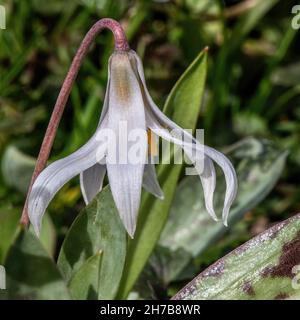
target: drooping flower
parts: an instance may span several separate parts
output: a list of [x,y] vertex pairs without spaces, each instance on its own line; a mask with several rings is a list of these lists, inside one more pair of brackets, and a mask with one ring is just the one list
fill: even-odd
[[[39,232],[42,217],[50,201],[62,186],[75,176],[80,174],[80,184],[84,200],[88,205],[102,188],[104,178],[107,173],[112,195],[124,226],[131,237],[134,235],[140,203],[142,186],[157,197],[163,200],[163,193],[156,178],[155,165],[149,161],[149,140],[146,133],[153,132],[162,138],[180,146],[195,166],[203,186],[206,209],[213,219],[217,220],[213,206],[213,196],[216,184],[216,175],[213,162],[217,163],[223,170],[226,182],[226,188],[222,218],[226,226],[230,207],[236,195],[237,189],[237,182],[235,170],[229,160],[221,153],[207,146],[202,145],[190,134],[171,121],[154,103],[147,89],[141,60],[133,50],[123,50],[113,52],[109,62],[109,75],[104,103],[98,127],[95,133],[85,145],[69,156],[51,164],[38,176],[33,186],[29,197],[28,206],[29,218],[36,232]],[[123,136],[120,130],[120,122],[125,122],[129,132],[138,129],[145,133],[139,141],[143,151],[142,160],[138,163],[121,162],[111,163],[107,160],[110,155],[110,147],[99,142],[99,134],[108,129],[115,133],[117,137]],[[179,139],[169,132],[175,129],[186,139]],[[203,160],[203,168],[199,168],[197,164],[199,153]],[[118,137],[117,145],[122,143]]]

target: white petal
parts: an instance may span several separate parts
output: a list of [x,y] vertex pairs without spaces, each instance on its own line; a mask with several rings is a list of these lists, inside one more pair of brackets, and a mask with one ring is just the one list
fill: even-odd
[[[204,151],[206,155],[214,160],[222,169],[224,173],[227,187],[225,196],[223,212],[222,215],[224,224],[227,225],[227,220],[230,207],[236,195],[237,191],[237,179],[235,171],[230,161],[221,153],[209,147],[205,147]],[[146,86],[142,63],[140,59],[137,54],[133,52],[133,56],[134,55],[137,62],[138,73],[140,77],[143,84],[144,90],[146,97],[146,102],[147,106],[151,111],[149,118],[147,114],[147,126],[150,120],[150,129],[153,124],[153,119],[157,120],[156,121],[156,125],[153,127],[162,126],[167,127],[172,130],[175,129],[182,130],[179,126],[168,118],[156,105],[153,101],[148,91]],[[212,165],[205,158],[205,162],[209,164],[204,167],[205,170],[209,171],[210,181],[209,183],[205,183],[205,188],[208,190],[214,190],[214,184],[215,186],[214,177],[215,173]],[[199,143],[192,135],[187,132],[183,130],[184,136],[190,138],[197,146]],[[206,199],[209,207],[210,207],[209,203],[213,203],[211,199]],[[173,138],[173,142],[178,144],[178,140],[177,143]],[[203,174],[206,175],[204,171]]]
[[[100,118],[98,125],[99,128],[100,126],[100,125],[103,121],[107,113],[109,105],[109,97],[110,79],[110,67],[108,67],[108,77],[106,89],[105,94],[102,110]],[[110,66],[110,63],[109,64]]]
[[230,208],[236,196],[237,192],[238,185],[236,173],[229,159],[220,152],[205,145],[204,149],[206,154],[220,166],[223,171],[225,177],[226,185],[226,190],[223,211],[222,216],[224,225],[226,226],[228,225],[227,221]]
[[219,221],[214,211],[213,198],[216,185],[216,174],[213,162],[208,158],[210,157],[204,156],[203,162],[204,160],[203,166],[198,167],[198,162],[193,153],[193,152],[196,147],[194,144],[191,146],[184,144],[183,149],[187,155],[193,163],[199,175],[203,189],[204,198],[205,204],[206,209],[212,218],[216,221]]
[[117,165],[107,165],[108,176],[113,197],[121,219],[123,223],[128,234],[133,238],[136,227],[138,212],[140,204],[141,192],[142,180],[143,166],[139,165],[130,165],[121,164]]
[[213,162],[207,157],[205,155],[204,162],[203,172],[199,175],[200,177],[204,192],[205,203],[206,209],[211,216],[215,221],[219,221],[214,211],[213,198],[216,185],[216,174]]
[[[214,149],[206,146],[205,145],[203,150],[206,156],[212,159],[220,166],[223,171],[225,177],[226,185],[226,190],[223,210],[222,215],[223,222],[227,227],[227,221],[230,208],[235,198],[237,191],[237,179],[235,171],[231,163],[226,156]],[[154,132],[158,135],[165,139],[183,147],[189,157],[191,152],[191,148],[199,148],[199,142],[194,138],[195,143],[191,144],[187,144],[183,141],[174,137],[166,130],[161,130],[160,124],[154,118],[151,114],[147,114],[147,123]],[[204,172],[201,174],[210,178],[202,180],[202,181],[206,180],[203,188],[207,190],[206,201],[207,201],[206,206],[213,217],[214,214],[211,210],[212,202],[210,190],[214,190],[215,186],[215,173],[212,165],[205,159]],[[182,132],[190,137],[190,134],[181,129]],[[176,125],[175,129],[179,129],[177,125]],[[172,126],[171,129],[174,129]],[[200,149],[201,151],[202,145]]]
[[[146,101],[148,106],[151,111],[147,113],[147,125],[153,126],[158,129],[162,128],[161,124],[171,129],[171,130],[176,129],[183,133],[186,139],[191,141],[198,145],[199,143],[191,134],[185,131],[179,126],[171,120],[157,107],[148,91],[146,84],[145,79],[142,62],[141,60],[135,52],[133,52],[137,62],[137,67],[138,73],[143,84],[144,90],[146,97]],[[202,185],[204,190],[205,204],[207,210],[214,220],[217,220],[216,214],[215,214],[213,206],[213,196],[216,184],[216,175],[214,166],[212,162],[209,158],[205,156],[204,159],[204,163],[203,167],[198,170],[197,165],[194,166],[197,170],[201,180]],[[192,162],[196,164],[196,160],[192,155],[193,153],[188,147],[188,143],[182,146]]]
[[163,192],[160,187],[159,182],[158,182],[156,173],[155,166],[151,161],[151,157],[149,155],[149,159],[147,164],[145,164],[143,180],[143,186],[147,191],[151,193],[158,198],[162,200],[164,199],[164,195]]
[[28,208],[29,217],[36,233],[39,234],[42,218],[49,203],[61,187],[71,179],[83,171],[92,166],[96,163],[96,156],[97,148],[99,144],[96,140],[95,134],[84,146],[69,156],[54,162],[41,172],[34,183],[29,197]]
[[103,182],[106,172],[106,166],[98,163],[83,172],[80,173],[80,185],[83,197],[86,204],[89,204],[100,191],[102,190]]
[[[112,164],[107,161],[107,169],[109,181],[113,197],[122,220],[127,231],[132,238],[135,231],[140,202],[144,165],[146,161],[147,143],[147,137],[145,120],[144,103],[139,83],[130,63],[130,58],[128,54],[115,53],[111,58],[110,67],[111,76],[109,97],[108,120],[107,127],[113,130],[117,136],[117,146],[121,145],[120,139],[125,139],[128,145],[128,150],[130,150],[132,144],[121,130],[120,125],[121,122],[126,122],[128,135],[135,129],[140,129],[144,134],[140,142],[143,150],[141,162],[136,164],[129,163],[128,154],[121,154],[123,151],[117,152],[117,164]],[[127,164],[121,164],[118,157],[125,157],[127,160]],[[108,149],[108,160],[110,150]]]
[[[158,107],[154,102],[147,88],[146,84],[145,79],[142,62],[138,55],[132,50],[131,51],[135,58],[137,67],[138,76],[140,77],[146,97],[145,98],[147,106],[151,110],[151,114],[163,125],[172,129],[176,128],[177,129],[181,130],[183,129],[174,122],[167,117]],[[185,131],[185,135],[194,140],[195,138],[191,135]]]
[[[147,112],[146,116],[147,120],[147,124],[153,129],[155,133],[159,134],[162,138],[166,140],[177,144],[181,146],[194,165],[198,173],[203,187],[205,204],[206,208],[208,212],[215,221],[219,220],[218,219],[215,213],[213,203],[213,197],[216,184],[216,175],[214,166],[212,162],[208,157],[204,155],[204,162],[202,167],[197,165],[198,162],[194,155],[196,147],[199,143],[193,136],[188,133],[184,131],[177,125],[175,129],[180,131],[188,137],[188,141],[192,139],[195,143],[187,143],[186,140],[182,140],[178,139],[170,134],[167,130],[162,128],[154,116]],[[197,149],[201,152],[203,149],[203,145]]]
[[[80,184],[81,190],[85,203],[88,204],[92,201],[97,194],[102,190],[103,182],[106,172],[106,167],[104,164],[96,163],[95,165],[80,173]],[[104,103],[101,116],[96,133],[96,136],[99,137],[98,135],[103,128],[104,130],[107,126],[107,117],[106,116],[108,108],[108,91],[106,91]],[[109,88],[109,85],[106,86]]]

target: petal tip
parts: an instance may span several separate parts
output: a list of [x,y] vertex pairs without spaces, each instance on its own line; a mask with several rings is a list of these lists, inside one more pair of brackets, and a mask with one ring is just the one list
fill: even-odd
[[35,210],[35,211],[31,208],[35,207],[33,208],[38,208],[38,204],[36,202],[34,206],[31,202],[31,200],[29,197],[28,213],[29,219],[34,231],[38,238],[40,236],[41,222],[41,216],[42,216],[38,210],[38,209]]
[[34,232],[38,238],[40,237],[41,223],[37,217],[29,213],[29,219],[34,231]]
[[126,227],[126,230],[131,240],[135,239],[134,238],[135,230],[135,226],[134,228],[130,228],[130,229]]
[[219,220],[217,216],[212,216],[212,218],[215,222],[219,222]]
[[38,238],[40,237],[40,226],[36,225],[33,225],[32,223],[33,228],[35,233]]
[[132,234],[128,233],[129,236],[132,241],[134,238],[134,233]]
[[209,214],[214,221],[218,222],[219,220],[219,218],[217,217],[213,208],[207,206],[206,208]]
[[156,195],[157,198],[161,200],[164,200],[165,198],[164,193],[161,191],[160,193]]

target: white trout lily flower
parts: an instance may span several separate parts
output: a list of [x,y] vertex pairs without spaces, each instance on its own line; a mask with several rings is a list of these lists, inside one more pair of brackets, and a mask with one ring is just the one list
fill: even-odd
[[[230,207],[236,195],[237,187],[237,180],[235,171],[229,160],[221,153],[207,146],[203,146],[198,141],[163,114],[153,101],[146,87],[142,62],[133,50],[114,51],[109,62],[109,74],[105,99],[99,124],[95,133],[87,143],[74,153],[49,165],[37,178],[30,193],[28,204],[28,211],[30,220],[36,232],[39,233],[42,217],[49,203],[60,188],[76,175],[80,175],[80,183],[83,196],[86,203],[90,203],[102,187],[104,178],[107,173],[112,195],[122,221],[129,235],[133,237],[135,231],[141,195],[142,186],[157,197],[163,199],[163,193],[157,181],[154,164],[147,162],[147,153],[149,141],[146,133],[153,132],[162,138],[180,146],[193,163],[197,162],[195,155],[199,154],[200,149],[203,160],[203,170],[199,170],[199,176],[203,186],[206,209],[213,219],[217,220],[213,206],[213,196],[216,184],[216,175],[213,162],[217,163],[223,170],[226,182],[226,188],[222,218],[226,226]],[[145,134],[140,142],[145,149],[144,162],[135,164],[111,163],[105,160],[109,157],[109,148],[103,147],[98,137],[103,130],[109,129],[115,132],[118,137],[120,133],[120,124],[123,120],[127,123],[128,132],[135,129],[143,130]],[[191,141],[183,142],[169,132],[175,128]]]

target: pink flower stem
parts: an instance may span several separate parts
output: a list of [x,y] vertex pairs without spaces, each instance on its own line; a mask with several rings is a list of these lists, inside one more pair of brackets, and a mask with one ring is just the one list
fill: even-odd
[[104,29],[108,29],[111,30],[114,36],[115,46],[115,51],[126,51],[130,49],[123,29],[117,21],[108,18],[104,18],[95,23],[85,36],[81,44],[74,57],[57,99],[48,125],[39,153],[26,198],[20,222],[24,227],[28,226],[29,222],[28,212],[27,208],[29,195],[33,184],[36,178],[45,167],[51,151],[56,134],[64,109],[80,67],[86,55],[91,44],[98,33]]

